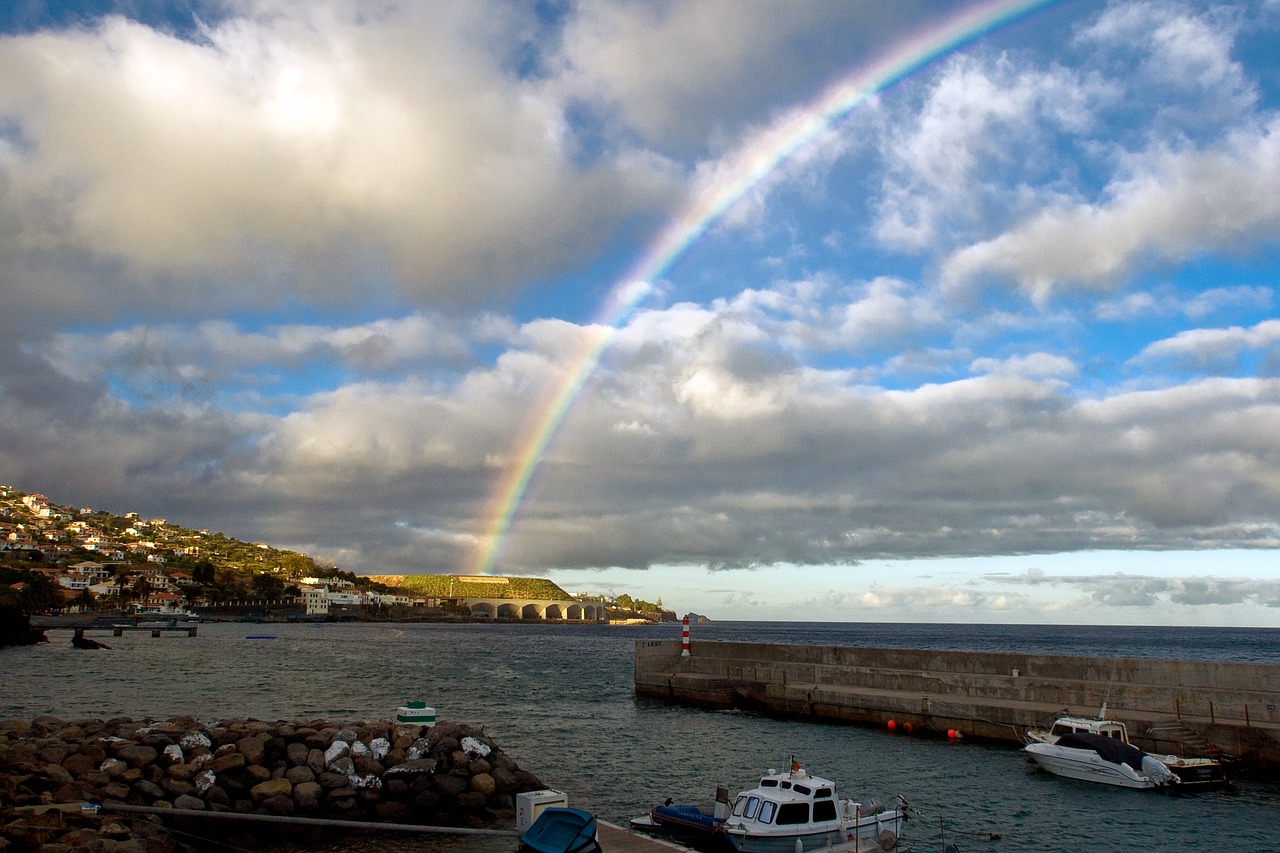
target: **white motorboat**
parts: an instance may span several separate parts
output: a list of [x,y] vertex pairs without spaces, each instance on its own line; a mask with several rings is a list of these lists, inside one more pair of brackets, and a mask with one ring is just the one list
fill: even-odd
[[1177,784],[1180,780],[1162,761],[1129,744],[1105,735],[1083,732],[1063,734],[1053,743],[1033,742],[1023,748],[1039,766],[1059,776],[1135,789],[1152,789]]
[[876,802],[864,804],[839,796],[834,782],[811,775],[795,761],[790,771],[769,770],[754,788],[740,792],[730,803],[725,788],[718,789],[714,806],[665,804],[654,808],[649,815],[630,821],[635,830],[664,834],[703,850],[749,853],[793,853],[807,849],[851,853],[893,849],[898,845],[909,808],[902,796],[890,808]]
[[[1105,703],[1101,709],[1098,717],[1089,717],[1066,715],[1058,717],[1049,729],[1030,729],[1025,733],[1028,744],[1057,744],[1060,738],[1067,735],[1088,734],[1102,736],[1132,747],[1126,724],[1122,721],[1107,718]],[[1204,757],[1187,757],[1169,754],[1163,755],[1152,754],[1151,757],[1163,764],[1169,772],[1177,777],[1179,787],[1221,785],[1228,783],[1227,766],[1220,758]],[[1041,759],[1037,758],[1037,752],[1027,749],[1028,753],[1043,767],[1050,770]]]

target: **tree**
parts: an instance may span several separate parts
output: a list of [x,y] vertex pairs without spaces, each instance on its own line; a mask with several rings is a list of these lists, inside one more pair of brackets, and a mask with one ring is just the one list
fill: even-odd
[[211,584],[215,582],[216,578],[216,568],[213,563],[206,561],[201,561],[192,566],[192,572],[193,580],[199,584]]
[[132,594],[126,583],[131,567],[126,564],[116,565],[114,571],[117,590],[117,598],[119,602],[123,603],[132,599]]
[[281,579],[274,575],[267,573],[258,573],[251,579],[251,587],[256,598],[273,600],[281,597],[285,584]]

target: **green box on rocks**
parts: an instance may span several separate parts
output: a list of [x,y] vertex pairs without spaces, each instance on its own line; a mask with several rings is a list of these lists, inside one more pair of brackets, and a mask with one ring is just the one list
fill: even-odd
[[416,724],[430,726],[436,724],[436,708],[427,706],[425,702],[417,701],[411,701],[397,710],[396,723]]

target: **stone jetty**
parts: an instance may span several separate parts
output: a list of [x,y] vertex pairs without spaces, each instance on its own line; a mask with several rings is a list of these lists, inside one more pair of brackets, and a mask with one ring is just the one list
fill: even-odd
[[917,732],[958,732],[965,736],[1020,744],[1027,728],[1048,725],[1063,712],[1086,717],[1097,715],[1105,704],[1109,716],[1126,722],[1135,744],[1152,753],[1190,756],[1225,752],[1248,764],[1269,768],[1280,767],[1280,665],[1227,662],[1061,656],[1010,652],[975,652],[701,641],[686,645],[672,640],[642,640],[635,643],[635,695],[713,708],[741,707],[786,717],[886,726],[889,721]]
[[[191,848],[186,838],[239,836],[243,846],[279,828],[279,823],[262,824],[184,816],[181,833],[171,830],[176,820],[111,811],[110,804],[215,812],[477,828],[512,828],[517,794],[547,787],[533,773],[523,770],[476,726],[441,721],[430,727],[389,722],[265,721],[250,719],[198,720],[192,716],[145,722],[128,718],[69,720],[44,715],[31,720],[0,720],[0,852],[172,853]],[[100,813],[82,807],[86,803],[103,804]]]

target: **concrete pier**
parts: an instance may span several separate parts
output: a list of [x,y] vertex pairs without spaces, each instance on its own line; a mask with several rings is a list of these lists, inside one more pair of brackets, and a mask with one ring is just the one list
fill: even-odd
[[1193,755],[1217,749],[1254,764],[1280,767],[1280,666],[1217,662],[811,646],[700,641],[692,643],[690,655],[682,656],[679,641],[637,641],[635,649],[635,695],[712,708],[739,707],[787,717],[886,726],[891,719],[899,729],[944,734],[953,729],[968,737],[1019,743],[1027,727],[1046,725],[1063,713],[1095,717],[1105,702],[1108,717],[1127,722],[1134,743],[1152,753]]

